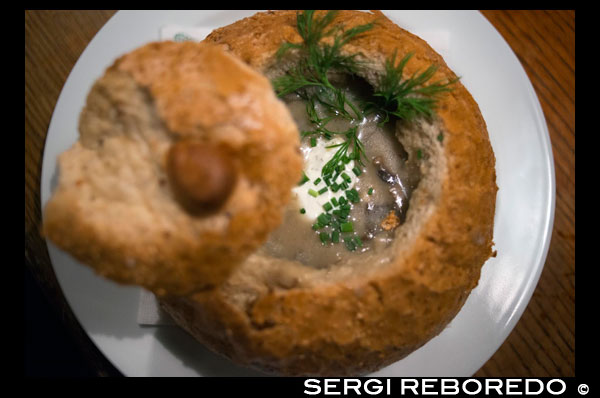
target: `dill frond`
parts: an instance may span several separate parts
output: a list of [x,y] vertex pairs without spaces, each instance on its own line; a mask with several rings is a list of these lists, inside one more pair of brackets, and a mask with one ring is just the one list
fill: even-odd
[[333,175],[337,167],[344,163],[345,159],[358,161],[363,166],[362,159],[364,156],[364,146],[358,137],[357,126],[353,126],[346,131],[342,133],[346,138],[343,143],[327,146],[327,148],[338,148],[338,149],[331,159],[326,163],[322,169],[322,176]]
[[[336,10],[329,11],[321,17],[315,16],[315,10],[307,10],[297,14],[297,29],[303,40],[302,44],[286,42],[281,44],[276,56],[281,57],[291,49],[300,51],[300,61],[284,75],[272,80],[276,92],[280,97],[310,86],[318,86],[330,92],[329,97],[336,98],[335,102],[328,102],[336,105],[337,112],[345,114],[342,104],[345,100],[340,89],[333,86],[329,80],[328,73],[334,69],[349,73],[355,73],[359,65],[357,58],[358,54],[345,55],[341,53],[342,46],[373,27],[372,23],[356,26],[346,30],[339,26],[330,27],[337,12]],[[325,37],[333,37],[333,44],[321,43]]]
[[408,53],[396,65],[396,51],[391,58],[386,61],[385,70],[373,95],[377,99],[366,106],[369,111],[378,110],[383,116],[383,123],[389,121],[389,116],[393,115],[403,120],[411,120],[419,116],[433,117],[437,101],[437,96],[441,93],[453,90],[451,85],[457,82],[458,78],[444,82],[439,81],[425,85],[433,76],[437,70],[437,66],[433,65],[422,72],[415,72],[411,77],[403,79],[403,69],[413,55],[413,53]]

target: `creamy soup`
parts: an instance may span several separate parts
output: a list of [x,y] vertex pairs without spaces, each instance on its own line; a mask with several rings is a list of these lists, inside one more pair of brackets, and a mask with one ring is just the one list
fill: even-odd
[[[330,266],[369,251],[388,246],[394,236],[394,229],[404,222],[411,194],[419,182],[418,155],[409,156],[395,136],[395,120],[382,125],[380,115],[373,114],[351,120],[339,116],[331,119],[327,124],[327,130],[342,132],[354,127],[365,151],[360,163],[355,160],[346,163],[337,180],[328,186],[320,174],[324,165],[339,148],[331,146],[344,142],[343,137],[326,138],[308,134],[302,138],[301,147],[305,161],[305,177],[299,186],[294,189],[292,199],[285,211],[283,224],[272,233],[263,249],[271,256],[293,260],[318,268]],[[284,98],[301,132],[315,130],[307,111],[307,101],[294,93]],[[353,82],[345,82],[344,89],[347,98],[355,104],[361,103],[369,94],[369,88],[364,81],[358,80]],[[340,230],[339,223],[317,229],[320,217],[333,216],[345,211],[347,215]],[[313,107],[321,117],[327,116],[326,109],[318,103]],[[340,182],[341,188],[335,190],[336,182]]]

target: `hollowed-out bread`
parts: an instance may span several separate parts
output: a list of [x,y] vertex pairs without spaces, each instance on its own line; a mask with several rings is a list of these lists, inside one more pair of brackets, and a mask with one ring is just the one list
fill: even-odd
[[[422,119],[410,124],[397,122],[396,135],[409,154],[422,150],[421,181],[413,193],[405,222],[396,229],[393,243],[381,252],[357,256],[357,260],[324,268],[315,268],[289,260],[272,258],[263,250],[258,250],[238,266],[225,281],[214,289],[187,296],[167,296],[161,299],[162,306],[178,324],[206,346],[238,363],[273,373],[291,375],[355,375],[370,372],[401,359],[441,332],[457,313],[478,281],[482,264],[494,254],[492,240],[496,193],[495,160],[484,121],[476,103],[461,83],[455,83],[452,91],[441,95],[434,120]],[[366,63],[358,74],[374,86],[383,71],[384,62],[397,51],[400,58],[411,51],[414,55],[403,70],[406,77],[433,65],[439,66],[431,81],[450,80],[456,77],[443,60],[426,42],[397,26],[379,12],[340,11],[334,21],[348,28],[373,21],[376,26],[345,45],[344,52],[359,53]],[[278,62],[274,55],[282,43],[302,41],[296,30],[296,11],[277,11],[260,13],[214,31],[205,41],[219,45],[268,77],[279,76],[294,64],[294,55]]]
[[[236,265],[265,241],[269,232],[281,223],[281,209],[290,199],[290,190],[301,177],[302,159],[298,151],[299,133],[287,108],[275,95],[269,82],[265,77],[219,47],[205,43],[156,42],[146,45],[119,58],[93,86],[79,120],[79,140],[68,150],[59,156],[59,183],[45,208],[43,232],[47,238],[102,275],[122,283],[142,285],[160,295],[167,293],[182,294],[213,287],[225,279]],[[186,189],[192,190],[191,205],[186,204]],[[203,198],[196,209],[192,208],[199,194]],[[191,186],[178,189],[188,182]]]

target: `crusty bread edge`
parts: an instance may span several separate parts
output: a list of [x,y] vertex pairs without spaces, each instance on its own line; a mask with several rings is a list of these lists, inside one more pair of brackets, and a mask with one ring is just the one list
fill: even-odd
[[[493,253],[493,227],[496,191],[495,160],[483,118],[475,101],[460,81],[451,93],[444,97],[437,111],[444,139],[436,144],[443,152],[445,164],[439,196],[434,202],[429,217],[421,222],[408,251],[390,265],[359,280],[344,280],[303,288],[270,291],[261,295],[244,309],[231,304],[226,288],[196,295],[191,298],[166,298],[161,305],[182,327],[207,346],[239,363],[278,374],[297,375],[351,375],[364,374],[401,359],[441,332],[459,311],[472,289],[477,285],[482,265]],[[299,41],[295,29],[295,11],[260,13],[213,32],[206,40],[220,44],[257,69],[265,71],[272,62],[272,55],[283,41]],[[433,79],[455,77],[442,58],[425,41],[398,27],[381,14],[341,11],[336,19],[350,26],[377,19],[378,26],[351,44],[368,58],[383,60],[397,49],[399,54],[412,51],[416,54],[406,68],[407,75],[435,63],[439,68]]]

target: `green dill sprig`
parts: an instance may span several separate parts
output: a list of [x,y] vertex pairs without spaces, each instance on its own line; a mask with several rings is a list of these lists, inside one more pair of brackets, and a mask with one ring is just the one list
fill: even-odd
[[[276,55],[281,58],[290,50],[295,49],[300,52],[300,61],[284,75],[273,80],[273,86],[280,97],[292,93],[297,93],[307,101],[307,114],[314,127],[313,131],[303,131],[302,136],[319,135],[329,139],[336,135],[344,135],[345,142],[331,146],[327,148],[339,148],[322,169],[322,175],[331,174],[343,160],[352,159],[362,162],[361,158],[364,154],[364,147],[357,134],[357,127],[353,127],[343,132],[337,132],[327,129],[327,123],[335,117],[341,117],[351,121],[363,119],[363,111],[349,100],[343,90],[334,86],[327,75],[334,70],[352,74],[356,73],[360,63],[357,59],[358,53],[348,55],[341,52],[343,46],[361,34],[373,28],[373,23],[363,24],[345,30],[341,25],[331,26],[338,11],[332,10],[320,17],[315,16],[315,10],[307,10],[297,14],[297,29],[303,43],[283,43]],[[329,116],[320,117],[316,109],[317,101]],[[324,38],[332,38],[331,43],[323,43]]]
[[333,175],[336,171],[350,160],[354,160],[363,165],[362,161],[365,151],[364,146],[358,137],[357,126],[353,126],[343,133],[342,133],[345,137],[345,141],[339,144],[327,146],[326,148],[338,148],[338,149],[331,159],[326,163],[322,169],[322,175]]
[[403,78],[403,69],[414,53],[408,53],[396,64],[396,51],[391,57],[386,61],[384,74],[380,77],[378,85],[373,94],[375,101],[367,103],[366,112],[375,110],[383,114],[382,124],[388,122],[390,115],[406,120],[411,120],[418,116],[432,117],[438,100],[437,96],[441,93],[453,90],[451,85],[458,81],[458,78],[443,82],[439,81],[425,85],[433,76],[437,70],[437,66],[432,65],[422,72],[416,72],[409,78]]
[[[318,76],[325,76],[330,69],[335,68],[355,73],[358,62],[355,58],[359,55],[357,54],[345,55],[341,53],[341,48],[351,40],[363,33],[373,28],[374,24],[370,23],[356,26],[346,30],[339,25],[328,28],[333,21],[338,12],[337,10],[328,11],[322,18],[315,17],[315,10],[307,10],[297,14],[297,29],[299,34],[303,39],[302,43],[294,43],[286,42],[281,45],[276,55],[280,59],[288,50],[295,49],[301,50],[303,57]],[[333,37],[333,44],[321,43],[326,37]]]
[[336,117],[336,115],[331,115],[324,117],[319,116],[317,111],[316,104],[317,98],[314,96],[306,98],[306,110],[309,120],[314,127],[313,130],[307,131],[302,131],[301,134],[302,137],[311,136],[321,136],[329,140],[334,136],[343,133],[337,132],[330,130],[326,127],[328,123]]
[[[322,105],[327,109],[329,113],[334,115],[339,116],[351,121],[357,119],[362,119],[363,116],[361,111],[352,102],[348,100],[343,90],[335,88],[332,90],[319,90],[315,93],[315,97],[321,105]],[[346,108],[346,104],[353,111],[353,116]]]
[[[297,29],[304,42],[300,43],[283,42],[276,55],[280,58],[291,49],[300,50],[300,61],[285,74],[273,80],[273,85],[277,94],[281,97],[310,87],[319,87],[322,101],[343,115],[347,114],[344,104],[348,103],[342,90],[336,87],[329,81],[328,73],[334,70],[355,74],[360,63],[357,59],[358,53],[349,55],[341,53],[342,47],[357,36],[371,29],[374,25],[370,23],[356,26],[344,31],[340,25],[329,27],[336,15],[336,10],[329,11],[322,17],[317,17],[314,10],[307,10],[297,14]],[[322,42],[326,37],[333,37],[332,44]],[[358,109],[354,106],[350,105],[353,111]]]

